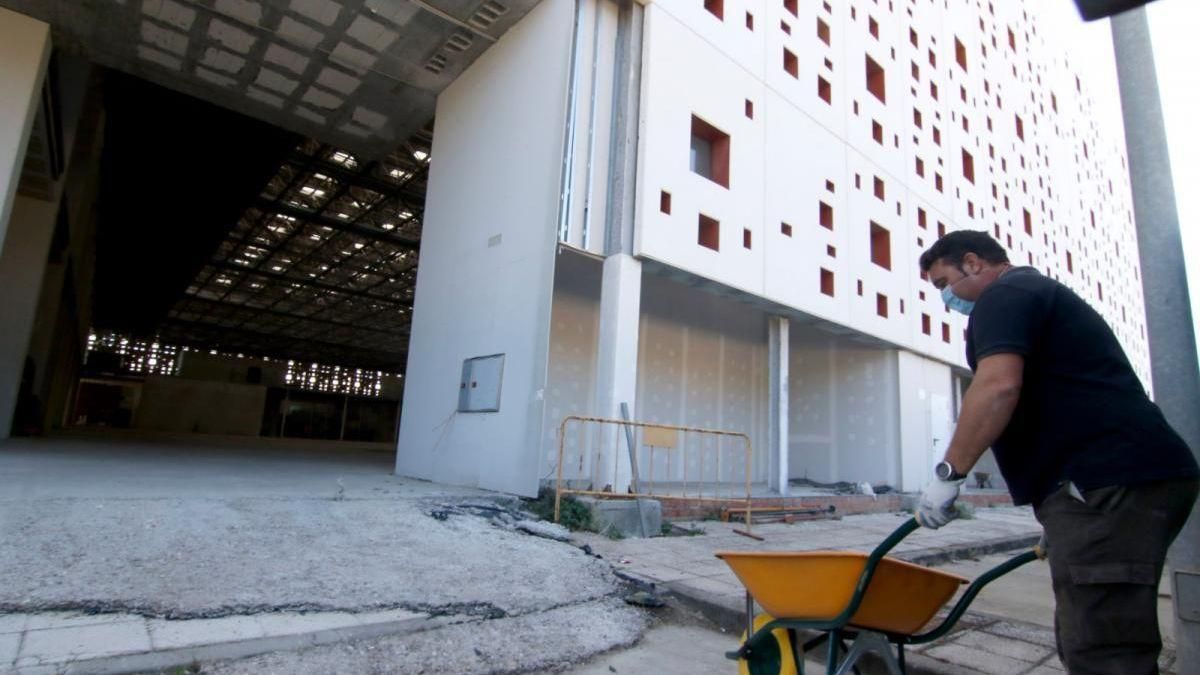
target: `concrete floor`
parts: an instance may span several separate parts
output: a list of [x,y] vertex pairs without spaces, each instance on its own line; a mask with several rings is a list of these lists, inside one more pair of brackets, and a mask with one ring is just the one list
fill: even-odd
[[[296,613],[404,610],[432,616],[450,614],[478,618],[473,630],[496,634],[498,653],[543,650],[549,663],[578,660],[638,638],[642,625],[610,607],[597,613],[595,603],[610,603],[622,590],[609,565],[570,545],[523,533],[460,506],[468,502],[494,509],[503,496],[393,476],[392,454],[342,446],[243,439],[156,437],[121,434],[10,440],[0,443],[0,568],[0,618],[58,612],[117,614],[180,621]],[[568,648],[564,636],[549,637],[536,628],[540,617],[554,613],[588,618],[577,622],[597,638]]]
[[115,431],[100,433],[76,433],[40,438],[16,438],[0,441],[0,498],[197,498],[214,499],[244,497],[330,496],[338,489],[340,480],[346,496],[390,494],[413,496],[445,493],[464,494],[474,492],[393,476],[394,450],[390,445],[194,435],[189,436]]

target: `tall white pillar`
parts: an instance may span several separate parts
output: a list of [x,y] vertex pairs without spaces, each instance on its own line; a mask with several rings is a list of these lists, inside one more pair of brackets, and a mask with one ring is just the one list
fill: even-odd
[[789,410],[789,321],[786,317],[768,316],[769,358],[769,425],[770,429],[768,483],[770,488],[785,497],[789,490]]
[[8,233],[0,251],[0,305],[3,315],[0,325],[0,438],[6,438],[11,434],[12,422],[26,356],[28,351],[57,213],[57,204],[17,195],[8,223]]
[[0,97],[0,247],[3,247],[29,138],[41,98],[40,94],[49,59],[50,49],[50,25],[15,12],[0,7],[0,91],[4,92]]
[[[602,417],[619,418],[621,414],[621,403],[627,403],[631,415],[635,415],[642,263],[626,253],[617,253],[606,258],[603,267],[600,310],[597,373],[597,414]],[[597,468],[597,482],[594,489],[603,489],[607,484],[615,492],[625,492],[630,483],[630,467],[624,435],[616,425],[605,425],[601,434],[600,464]]]

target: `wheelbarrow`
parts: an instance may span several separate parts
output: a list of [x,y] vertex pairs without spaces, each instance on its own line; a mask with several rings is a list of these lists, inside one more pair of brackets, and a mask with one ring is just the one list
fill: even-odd
[[[825,644],[827,675],[859,674],[857,663],[864,654],[873,652],[881,658],[892,675],[906,675],[905,647],[935,641],[950,631],[985,585],[1013,570],[1042,556],[1040,549],[1026,551],[993,568],[972,582],[939,625],[921,632],[968,579],[885,556],[920,525],[911,517],[869,553],[844,551],[774,552],[716,552],[716,556],[725,561],[746,588],[747,637],[739,648],[725,656],[738,662],[740,675],[804,675],[804,654]],[[818,635],[799,645],[799,631],[819,631]],[[754,607],[756,601],[766,611],[755,618]]]

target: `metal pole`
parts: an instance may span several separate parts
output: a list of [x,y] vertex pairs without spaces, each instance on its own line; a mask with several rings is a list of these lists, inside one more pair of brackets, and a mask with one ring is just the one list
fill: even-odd
[[[624,427],[628,452],[631,466],[631,482],[637,507],[639,520],[639,531],[644,539],[647,535],[646,530],[644,509],[642,501],[633,430],[632,426],[625,423]],[[629,422],[631,418],[627,402],[621,402],[620,407],[623,421]]]
[[[1154,397],[1171,424],[1196,453],[1200,453],[1200,375],[1168,149],[1146,12],[1143,7],[1112,17],[1111,25],[1123,114],[1142,275]],[[1200,589],[1200,518],[1195,511],[1168,554],[1168,566],[1175,603],[1176,671],[1182,673],[1200,673],[1200,613],[1181,600]]]
[[349,394],[344,395],[343,406],[341,416],[341,422],[339,436],[339,440],[344,440],[346,426],[346,422],[348,410],[348,406]]

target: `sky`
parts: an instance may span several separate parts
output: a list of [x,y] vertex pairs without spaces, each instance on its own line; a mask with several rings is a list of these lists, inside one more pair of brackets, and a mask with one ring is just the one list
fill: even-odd
[[[1200,190],[1187,188],[1200,184],[1200,132],[1195,121],[1200,119],[1200,87],[1196,87],[1198,76],[1192,66],[1195,49],[1195,27],[1200,24],[1200,3],[1195,0],[1156,0],[1147,5],[1158,80],[1168,138],[1169,152],[1190,287],[1191,311],[1196,333],[1200,338]],[[1121,114],[1109,20],[1086,23],[1079,17],[1073,0],[1036,0],[1046,21],[1056,29],[1049,35],[1056,35],[1074,63],[1089,66],[1078,66],[1081,78],[1087,81],[1094,95],[1095,110],[1109,128],[1121,128]]]

